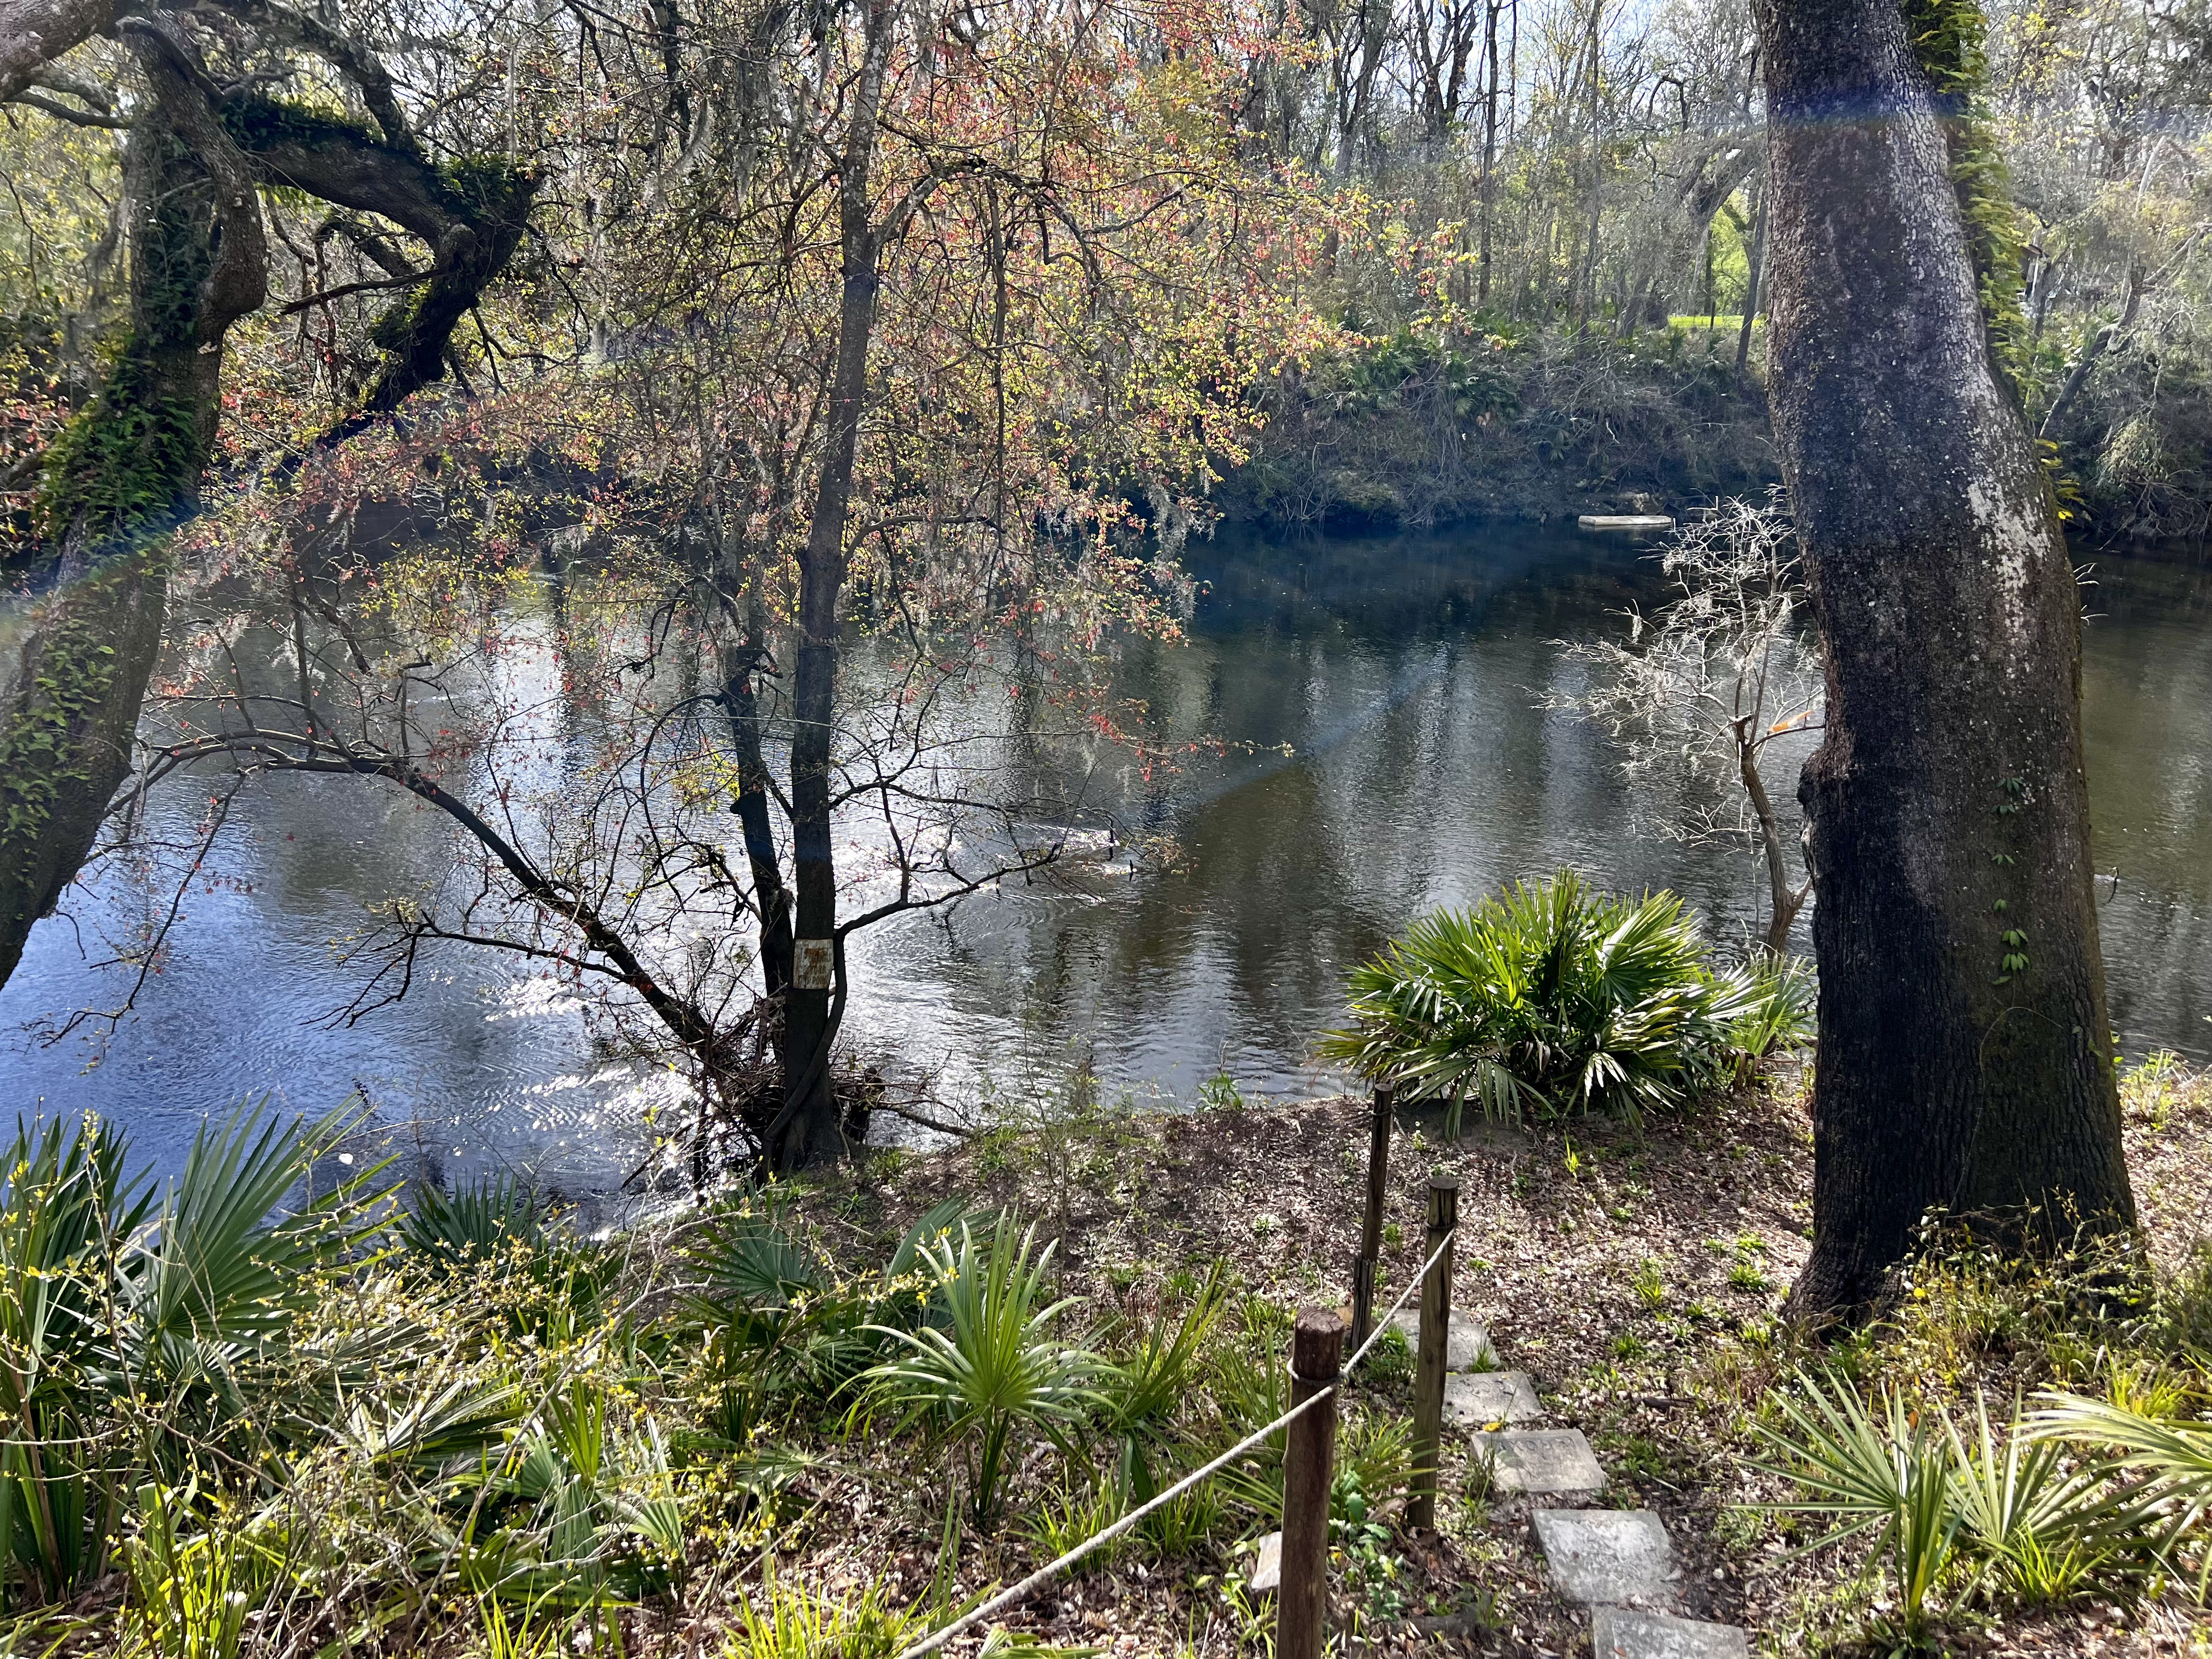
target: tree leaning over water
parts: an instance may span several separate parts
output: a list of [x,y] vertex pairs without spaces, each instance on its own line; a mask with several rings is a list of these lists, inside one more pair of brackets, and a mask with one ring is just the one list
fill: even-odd
[[[226,342],[234,326],[262,307],[271,286],[264,190],[313,203],[330,216],[313,240],[345,235],[373,258],[380,276],[341,291],[377,291],[379,368],[319,435],[323,444],[343,439],[447,374],[453,332],[516,252],[538,186],[534,173],[509,158],[462,151],[434,161],[395,95],[392,76],[373,51],[329,22],[265,0],[199,11],[0,3],[0,95],[82,128],[121,131],[130,273],[128,320],[100,389],[21,471],[38,481],[31,535],[0,550],[0,562],[45,590],[0,681],[0,983],[14,969],[31,927],[80,871],[128,767],[132,732],[161,641],[170,571],[166,535],[197,509],[202,475],[214,459],[226,387]],[[115,87],[58,62],[98,33],[125,41]],[[307,100],[270,96],[270,82],[313,88]],[[356,216],[378,216],[404,234],[395,242]],[[422,245],[419,267],[402,250],[408,236]],[[330,301],[336,283],[289,310]]]
[[1762,0],[1759,14],[1771,113],[1771,381],[1775,423],[1826,655],[1826,734],[1800,785],[1810,826],[1820,994],[1814,1252],[1792,1298],[1813,1317],[1865,1308],[1929,1210],[1987,1218],[2022,1240],[2133,1226],[2094,897],[2079,701],[2080,598],[2052,492],[2015,399],[1996,370],[1948,141],[1967,112],[1947,107],[1915,50],[1939,31],[1911,24],[1893,0]]

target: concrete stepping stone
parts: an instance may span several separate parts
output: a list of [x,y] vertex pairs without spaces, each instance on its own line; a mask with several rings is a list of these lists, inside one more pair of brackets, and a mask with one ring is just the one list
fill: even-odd
[[1456,1425],[1473,1426],[1521,1423],[1541,1419],[1545,1413],[1527,1373],[1516,1370],[1449,1374],[1444,1382],[1443,1410],[1446,1421]]
[[1735,1626],[1691,1620],[1659,1613],[1600,1605],[1593,1612],[1595,1659],[1750,1659],[1747,1632]]
[[1587,1604],[1617,1604],[1634,1600],[1672,1601],[1676,1574],[1669,1540],[1659,1516],[1650,1510],[1540,1510],[1533,1517],[1534,1529],[1559,1590],[1569,1600]]
[[1476,1453],[1491,1456],[1495,1484],[1499,1490],[1535,1495],[1595,1493],[1606,1485],[1606,1476],[1582,1431],[1568,1430],[1510,1430],[1477,1434],[1474,1439]]
[[1279,1589],[1283,1536],[1279,1530],[1266,1535],[1261,1540],[1257,1554],[1248,1582],[1249,1589],[1255,1592],[1275,1591]]
[[[1447,1372],[1468,1372],[1498,1369],[1501,1361],[1484,1325],[1455,1309],[1449,1320],[1446,1349]],[[1417,1309],[1405,1309],[1392,1316],[1390,1322],[1402,1333],[1410,1352],[1418,1358],[1419,1346],[1419,1316]]]

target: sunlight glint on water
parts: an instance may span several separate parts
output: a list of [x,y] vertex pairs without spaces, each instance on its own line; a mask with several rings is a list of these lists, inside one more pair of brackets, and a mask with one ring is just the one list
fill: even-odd
[[[1469,902],[1504,881],[1573,863],[1613,886],[1673,885],[1729,941],[1758,924],[1756,872],[1748,856],[1636,836],[1632,827],[1665,803],[1631,791],[1595,732],[1537,704],[1580,672],[1553,643],[1617,626],[1616,611],[1658,599],[1656,573],[1633,546],[1506,526],[1394,541],[1193,544],[1204,593],[1187,647],[1133,647],[1121,665],[1125,691],[1149,702],[1163,736],[1225,738],[1244,750],[1148,782],[1110,763],[1085,779],[1030,757],[1024,784],[1110,815],[1123,835],[1167,835],[1179,851],[1164,869],[1117,858],[965,901],[949,916],[910,916],[854,941],[852,1034],[864,1048],[938,1071],[949,1095],[1012,1089],[1089,1056],[1109,1085],[1188,1101],[1217,1069],[1252,1093],[1300,1093],[1328,1082],[1306,1059],[1311,1036],[1338,1017],[1342,971],[1425,907]],[[433,1174],[512,1163],[574,1194],[620,1180],[641,1156],[641,1113],[673,1099],[668,1079],[593,1055],[574,992],[456,950],[398,1007],[333,1025],[357,983],[327,943],[360,929],[364,903],[410,889],[445,855],[443,827],[409,801],[347,780],[286,778],[242,800],[227,870],[240,884],[196,893],[173,961],[91,1071],[83,1045],[25,1046],[23,1025],[120,993],[97,973],[99,906],[41,924],[0,1006],[16,1109],[100,1109],[131,1125],[141,1152],[174,1168],[203,1115],[264,1090],[307,1113],[363,1090],[409,1158]],[[2212,944],[2212,574],[2202,556],[2098,556],[2084,680],[2099,870],[2114,1018],[2131,1053],[2161,1045],[2212,1058],[2202,971]]]

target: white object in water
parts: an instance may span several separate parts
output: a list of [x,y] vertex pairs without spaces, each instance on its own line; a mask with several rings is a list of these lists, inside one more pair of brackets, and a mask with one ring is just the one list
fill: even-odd
[[1071,829],[1059,832],[1053,839],[1059,857],[1067,860],[1101,862],[1110,861],[1117,850],[1114,831],[1109,829],[1090,830]]
[[1622,531],[1661,532],[1673,530],[1675,521],[1669,514],[1638,514],[1612,515],[1582,514],[1577,520],[1578,528],[1586,531]]

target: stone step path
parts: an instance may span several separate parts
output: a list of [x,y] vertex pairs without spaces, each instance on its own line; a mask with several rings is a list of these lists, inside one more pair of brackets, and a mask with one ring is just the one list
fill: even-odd
[[1489,1462],[1496,1490],[1533,1496],[1594,1497],[1607,1483],[1605,1474],[1582,1431],[1568,1430],[1510,1430],[1480,1432],[1474,1437],[1474,1453]]
[[[1749,1659],[1748,1635],[1738,1627],[1677,1617],[1680,1576],[1663,1522],[1655,1511],[1540,1506],[1532,1515],[1533,1529],[1556,1587],[1565,1598],[1590,1608],[1595,1659]],[[1607,1478],[1580,1430],[1485,1428],[1474,1436],[1476,1455],[1487,1461],[1496,1490],[1572,1502],[1597,1495]],[[1491,1370],[1491,1381],[1478,1397],[1495,1413],[1487,1421],[1509,1423],[1540,1419],[1542,1412],[1523,1373]],[[1492,1365],[1498,1363],[1486,1331],[1484,1346]],[[1447,1379],[1447,1412],[1449,1415],[1451,1378]]]
[[1594,1648],[1596,1659],[1750,1659],[1747,1634],[1738,1627],[1681,1619],[1670,1615],[1601,1605],[1593,1610]]
[[1533,1514],[1533,1528],[1558,1589],[1570,1600],[1597,1607],[1634,1602],[1672,1601],[1680,1575],[1673,1560],[1671,1544],[1659,1516],[1650,1510],[1542,1509]]
[[1540,1420],[1546,1416],[1528,1374],[1516,1370],[1493,1370],[1468,1373],[1447,1373],[1443,1402],[1445,1421],[1455,1425],[1486,1429]]
[[[1454,1310],[1448,1328],[1444,1408],[1447,1423],[1474,1430],[1474,1455],[1487,1464],[1495,1490],[1557,1503],[1534,1510],[1531,1524],[1557,1589],[1591,1611],[1594,1659],[1750,1659],[1747,1634],[1739,1627],[1679,1617],[1680,1573],[1661,1516],[1648,1510],[1626,1510],[1579,1507],[1607,1486],[1605,1472],[1581,1430],[1522,1427],[1547,1416],[1526,1373],[1506,1370],[1485,1325]],[[1281,1536],[1278,1532],[1262,1539],[1249,1582],[1255,1592],[1279,1588]],[[1391,1320],[1418,1352],[1419,1314],[1402,1310]]]

